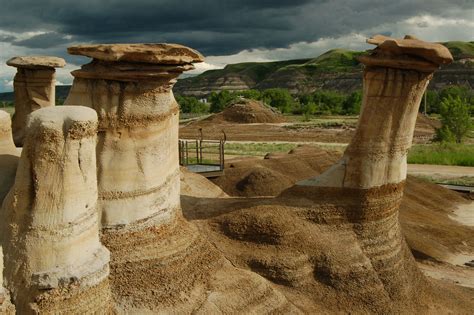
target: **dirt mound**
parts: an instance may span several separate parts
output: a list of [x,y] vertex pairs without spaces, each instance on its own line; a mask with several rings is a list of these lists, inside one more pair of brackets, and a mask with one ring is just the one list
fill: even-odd
[[273,196],[277,194],[287,187],[292,185],[292,181],[284,175],[278,172],[265,167],[256,167],[249,172],[243,179],[236,184],[236,188],[241,191],[243,195],[250,196]]
[[201,198],[223,198],[228,196],[222,189],[214,184],[206,178],[198,174],[191,172],[184,167],[181,167],[180,186],[181,195],[194,197]]
[[327,151],[311,146],[306,146],[302,145],[292,150],[287,154],[268,155],[268,158],[264,159],[255,158],[236,161],[229,160],[226,164],[225,175],[211,180],[224,190],[228,195],[247,197],[277,195],[285,189],[291,186],[298,180],[319,174],[330,166],[339,158],[340,154],[336,151]]
[[[400,210],[400,218],[404,234],[413,252],[419,257],[441,261],[449,261],[459,255],[474,248],[474,238],[473,229],[459,224],[452,220],[451,217],[457,206],[466,202],[462,195],[428,182],[409,176],[407,182]],[[212,180],[231,196],[251,197],[277,195],[300,180],[320,174],[339,159],[341,153],[322,150],[316,147],[306,146],[299,146],[285,155],[279,154],[267,159],[259,159],[235,161],[228,161],[226,166],[225,175]],[[248,180],[251,174],[259,174],[258,179]],[[278,174],[278,180],[275,179],[274,173]],[[241,189],[244,181],[246,189]]]
[[266,105],[262,102],[253,100],[241,99],[226,107],[223,111],[208,118],[209,121],[216,122],[228,122],[241,124],[256,123],[278,123],[285,122],[285,118],[275,109]]

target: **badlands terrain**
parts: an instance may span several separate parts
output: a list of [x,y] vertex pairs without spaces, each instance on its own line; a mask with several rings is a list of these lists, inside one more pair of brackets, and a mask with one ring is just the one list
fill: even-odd
[[435,70],[454,61],[447,47],[407,36],[401,40],[378,35],[367,40],[376,48],[359,59],[363,67],[363,108],[357,124],[331,134],[330,142],[348,142],[344,152],[301,146],[285,154],[268,154],[265,159],[251,158],[227,160],[224,176],[210,180],[179,167],[178,138],[195,138],[199,128],[226,131],[228,138],[236,138],[245,129],[245,141],[288,139],[298,137],[318,141],[317,130],[299,130],[285,135],[284,118],[261,104],[237,103],[221,114],[179,125],[179,109],[171,91],[177,77],[205,58],[197,51],[177,44],[125,44],[81,45],[70,47],[68,53],[92,58],[91,62],[72,72],[75,79],[64,106],[54,106],[54,68],[62,65],[49,57],[10,59],[9,64],[16,68],[14,120],[26,119],[22,129],[12,129],[10,115],[0,111],[0,169],[2,210],[0,225],[4,272],[0,280],[0,312],[24,314],[193,313],[205,314],[262,313],[283,313],[470,314],[474,308],[473,268],[468,266],[474,253],[471,201],[462,195],[407,175],[407,153],[413,141],[427,141],[433,131],[432,121],[417,118],[420,101]]

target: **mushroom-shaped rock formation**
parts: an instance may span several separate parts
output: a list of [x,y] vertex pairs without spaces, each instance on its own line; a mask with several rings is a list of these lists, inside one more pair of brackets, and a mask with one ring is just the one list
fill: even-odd
[[18,157],[19,153],[13,142],[11,126],[11,120],[10,116],[7,112],[0,110],[0,206],[5,196],[8,192],[13,184],[17,166],[18,162]]
[[184,71],[193,69],[192,62],[201,62],[204,58],[197,52],[184,46],[172,44],[117,44],[113,45],[90,45],[70,47],[67,52],[93,57],[93,61],[72,73],[75,79],[65,104],[81,104],[95,109],[99,117],[99,128],[97,152],[99,196],[99,202],[102,212],[102,226],[109,228],[148,226],[173,222],[179,208],[179,183],[180,179],[178,159],[178,107],[171,90],[176,78]]
[[5,274],[6,286],[10,291],[18,313],[25,314],[34,312],[45,313],[90,313],[105,312],[109,309],[110,299],[110,290],[108,284],[109,264],[109,252],[99,241],[99,217],[96,205],[97,198],[96,159],[95,153],[97,126],[97,113],[89,108],[76,106],[62,106],[39,109],[29,115],[24,145],[21,155],[14,184],[4,201],[2,211],[5,218],[2,222],[2,227],[5,261]]
[[325,211],[314,211],[310,216],[312,221],[325,223],[331,226],[349,226],[356,239],[361,256],[365,262],[355,260],[346,264],[353,269],[355,283],[362,284],[362,279],[376,279],[372,286],[374,290],[382,288],[388,296],[377,298],[380,304],[383,300],[398,304],[402,302],[414,305],[421,295],[429,291],[430,287],[417,268],[413,258],[403,238],[398,219],[398,210],[402,199],[407,167],[407,152],[411,145],[420,101],[434,70],[442,64],[449,63],[452,59],[446,48],[439,44],[425,43],[410,37],[398,40],[377,36],[367,42],[379,45],[369,56],[360,57],[360,61],[365,64],[362,110],[356,132],[340,161],[319,176],[298,182],[295,186],[284,192],[281,196],[311,200],[315,209],[321,208]]
[[453,60],[449,50],[440,44],[427,43],[409,36],[404,39],[393,39],[378,35],[366,41],[378,45],[370,55],[360,57],[360,61],[366,65],[364,72],[363,105],[356,132],[341,161],[319,177],[300,182],[299,185],[364,189],[383,186],[389,184],[401,184],[406,178],[407,164],[406,160],[407,152],[412,143],[414,129],[420,101],[433,73],[440,65],[449,63]]
[[17,68],[17,72],[14,78],[14,94],[15,112],[13,116],[13,133],[14,141],[16,146],[22,146],[23,142],[27,119],[28,114],[38,109],[55,105],[55,68],[61,68],[65,66],[65,61],[61,58],[49,56],[25,56],[23,57],[13,57],[7,61],[7,65]]

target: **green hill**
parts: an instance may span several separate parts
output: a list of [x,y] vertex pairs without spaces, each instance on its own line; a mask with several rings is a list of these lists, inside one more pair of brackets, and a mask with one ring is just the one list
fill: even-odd
[[[177,94],[200,96],[205,96],[213,91],[228,90],[283,88],[289,89],[293,93],[307,92],[318,89],[333,89],[347,92],[361,88],[362,81],[361,79],[362,65],[358,62],[357,57],[367,53],[363,51],[354,51],[343,49],[333,49],[315,58],[269,62],[252,62],[231,64],[222,69],[207,71],[195,77],[178,80],[174,90]],[[436,73],[430,88],[434,89],[441,88],[447,84],[457,84],[466,85],[470,87],[474,86],[474,61],[465,62],[466,59],[474,59],[474,42],[450,41],[443,43],[451,52],[455,60],[453,64],[445,67]],[[462,63],[457,61],[463,59]]]

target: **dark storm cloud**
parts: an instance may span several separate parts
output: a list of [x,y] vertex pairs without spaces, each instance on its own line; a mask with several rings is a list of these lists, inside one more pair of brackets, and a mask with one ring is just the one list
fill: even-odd
[[53,47],[67,43],[71,41],[71,39],[65,35],[54,32],[49,32],[33,36],[24,40],[16,40],[11,43],[17,46],[21,46],[31,48],[48,48]]
[[0,29],[12,32],[43,31],[48,33],[15,43],[19,45],[35,48],[48,47],[65,44],[70,40],[64,35],[71,35],[74,41],[91,42],[176,42],[191,46],[206,54],[220,55],[234,53],[244,49],[285,47],[293,43],[303,41],[315,41],[322,37],[338,36],[371,28],[384,23],[391,23],[420,14],[449,15],[453,8],[459,10],[472,8],[472,0],[407,0],[391,1],[369,0],[332,0],[322,1],[300,0],[285,1],[281,0],[266,0],[262,1],[250,0],[132,0],[77,0],[73,1],[61,0],[14,0],[1,0]]

